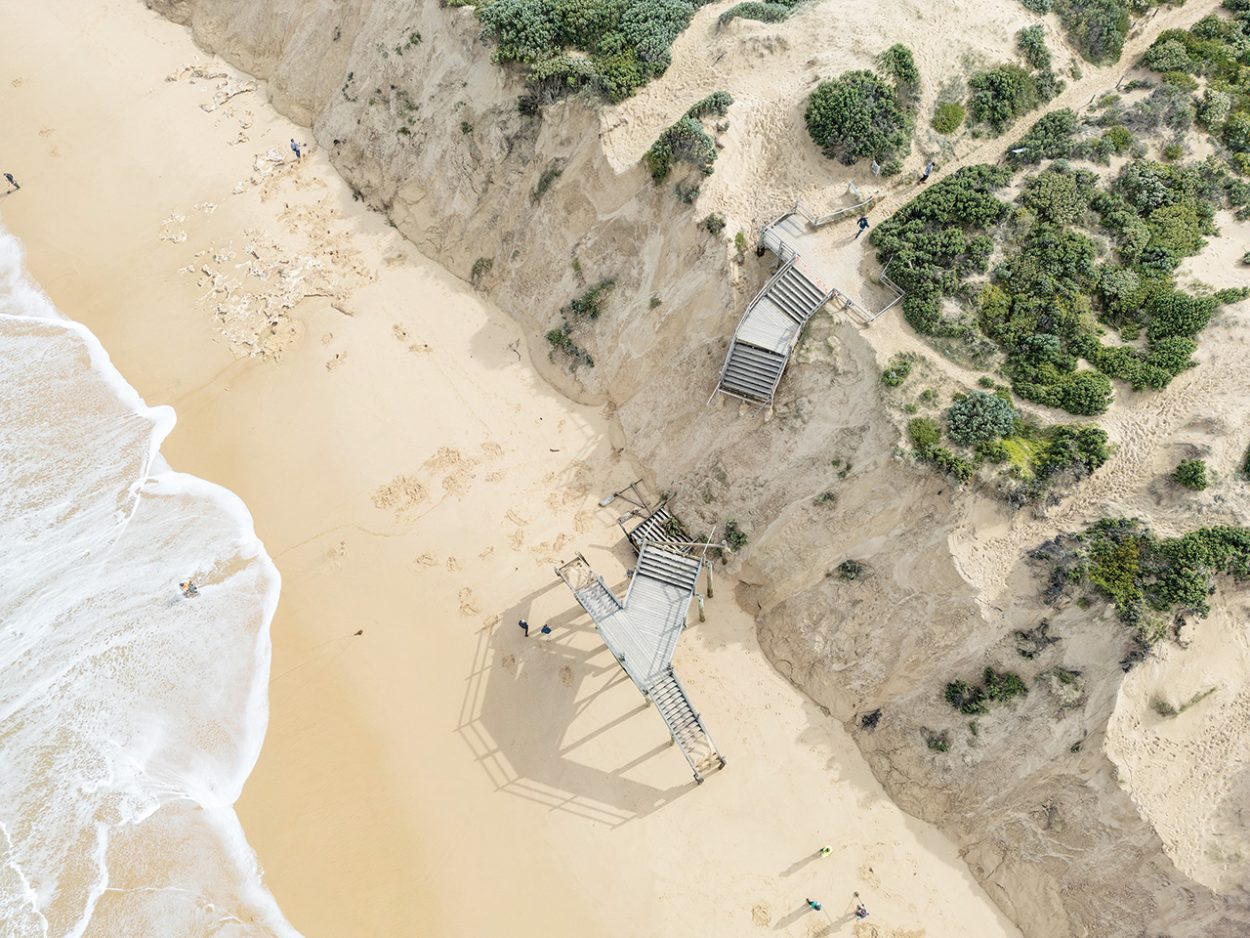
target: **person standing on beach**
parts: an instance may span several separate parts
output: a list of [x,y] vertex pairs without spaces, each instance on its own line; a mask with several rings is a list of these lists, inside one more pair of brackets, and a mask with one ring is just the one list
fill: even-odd
[[521,628],[526,638],[529,634],[528,630],[529,626],[528,622],[524,619],[520,619],[517,624],[519,628]]
[[831,854],[832,850],[831,846],[827,845],[822,846],[818,852],[819,858],[826,858]]
[[192,580],[189,579],[180,583],[179,586],[185,598],[190,598],[198,595],[198,589]]
[[869,228],[869,222],[866,216],[860,216],[857,223],[858,229],[854,239],[857,240],[860,235]]
[[11,173],[6,172],[2,174],[12,188],[8,191],[18,191],[21,187],[15,180]]
[[928,160],[925,165],[922,173],[918,181],[921,184],[925,183],[929,177],[934,167],[934,161]]
[[811,910],[816,911],[822,911],[823,907],[819,901],[808,898],[805,901]]
[[302,160],[302,154],[300,145],[291,137],[289,144],[292,151],[298,160]]
[[868,917],[869,913],[864,904],[860,901],[858,892],[854,892],[854,896],[856,900],[856,906],[854,914],[857,919],[863,919]]
[[540,630],[541,634],[548,635],[552,633],[552,630],[549,624],[544,624]]

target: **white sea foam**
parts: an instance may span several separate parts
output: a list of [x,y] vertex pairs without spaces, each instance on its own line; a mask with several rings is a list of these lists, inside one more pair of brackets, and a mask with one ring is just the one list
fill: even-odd
[[[148,407],[111,364],[101,345],[86,328],[61,316],[22,271],[20,245],[0,228],[0,938],[60,938],[64,936],[295,936],[265,888],[232,806],[256,760],[266,725],[271,622],[280,582],[241,501],[225,489],[170,469],[158,453],[175,420],[170,407]],[[184,598],[178,584],[191,577],[199,594]]]

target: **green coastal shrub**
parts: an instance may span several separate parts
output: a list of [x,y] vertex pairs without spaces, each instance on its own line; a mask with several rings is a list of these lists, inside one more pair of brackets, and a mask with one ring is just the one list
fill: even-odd
[[1051,54],[1045,39],[1045,28],[1039,24],[1023,28],[1016,33],[1016,39],[1017,47],[1030,66],[1039,70],[1049,68],[1051,63]]
[[1071,42],[1084,59],[1094,64],[1106,64],[1119,60],[1130,25],[1128,10],[1123,0],[1055,0],[1054,8]]
[[483,38],[496,44],[491,58],[498,63],[515,63],[526,68],[531,87],[520,105],[525,112],[534,113],[543,104],[575,89],[589,86],[607,100],[620,101],[668,68],[672,43],[686,27],[700,3],[683,0],[492,0],[477,6]]
[[779,22],[788,18],[793,12],[794,7],[774,2],[755,2],[755,0],[750,0],[737,4],[722,13],[718,19],[718,26],[724,26],[733,20],[738,18],[747,19],[768,23]]
[[937,105],[931,123],[932,128],[941,134],[951,134],[960,128],[965,120],[966,112],[962,104],[955,102],[948,102]]
[[593,320],[601,316],[608,292],[615,286],[615,279],[606,277],[569,302],[561,311],[566,314]]
[[1151,644],[1166,635],[1166,625],[1183,611],[1205,616],[1209,613],[1209,599],[1218,575],[1230,575],[1240,582],[1250,576],[1250,529],[1226,526],[1198,528],[1178,538],[1159,539],[1140,520],[1109,518],[1098,521],[1077,536],[1063,536],[1031,552],[1032,558],[1049,563],[1051,574],[1046,596],[1053,603],[1074,588],[1090,587],[1115,605],[1119,618],[1134,629],[1142,644]]
[[903,306],[905,319],[921,334],[942,334],[947,327],[940,313],[941,297],[954,294],[967,274],[985,271],[994,243],[985,231],[1004,218],[1009,206],[992,194],[1011,179],[1010,171],[1002,167],[980,164],[964,167],[931,186],[872,230],[870,237],[880,263],[888,265],[890,277],[906,292]]
[[1000,396],[982,391],[975,391],[956,400],[947,411],[946,417],[948,434],[953,441],[969,447],[1008,435],[1012,432],[1017,416],[1015,408]]
[[918,97],[920,85],[920,74],[909,48],[901,44],[894,44],[878,57],[878,66],[882,72],[893,80],[897,101],[904,110],[913,108]]
[[715,144],[698,120],[689,116],[684,116],[675,123],[665,129],[644,155],[643,160],[655,182],[659,184],[668,177],[677,162],[686,162],[705,173],[709,173],[716,158]]
[[1200,459],[1187,459],[1181,461],[1172,473],[1172,478],[1177,484],[1194,491],[1201,491],[1206,489],[1208,484],[1206,463]]
[[1061,159],[1072,155],[1073,139],[1078,126],[1078,118],[1074,111],[1065,108],[1050,112],[1038,119],[1030,129],[1008,153],[1007,160],[1014,166],[1035,164],[1044,159]]
[[1051,74],[1042,72],[1035,75],[1020,66],[1008,63],[971,75],[968,81],[971,92],[969,99],[969,112],[974,122],[985,124],[997,135],[1013,123],[1015,119],[1053,97],[1061,90],[1062,84]]
[[805,114],[806,125],[812,139],[828,157],[849,166],[864,157],[885,161],[910,148],[910,121],[900,106],[893,89],[872,72],[861,70],[844,73],[836,79],[820,83],[809,98]]
[[894,355],[881,375],[881,383],[892,388],[902,385],[911,372],[912,363],[909,357],[901,353]]

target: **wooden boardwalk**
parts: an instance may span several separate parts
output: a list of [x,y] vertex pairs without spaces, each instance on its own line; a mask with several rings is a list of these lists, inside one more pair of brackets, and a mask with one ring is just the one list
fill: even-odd
[[656,707],[700,784],[708,773],[725,764],[674,671],[672,661],[704,560],[659,541],[643,540],[625,600],[618,598],[592,569],[582,555],[556,569],[557,575],[569,586],[580,605],[590,615],[604,641],[630,679]]

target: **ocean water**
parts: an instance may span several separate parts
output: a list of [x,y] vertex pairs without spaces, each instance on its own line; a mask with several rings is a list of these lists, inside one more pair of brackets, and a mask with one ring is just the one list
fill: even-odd
[[[278,600],[279,578],[241,501],[227,490],[169,468],[158,449],[175,422],[170,407],[148,407],[111,364],[103,348],[86,328],[62,316],[23,273],[19,243],[0,228],[0,938],[59,938],[63,936],[295,936],[266,888],[232,807],[259,752],[267,721],[269,625]],[[191,577],[199,594],[185,598],[178,584]]]

